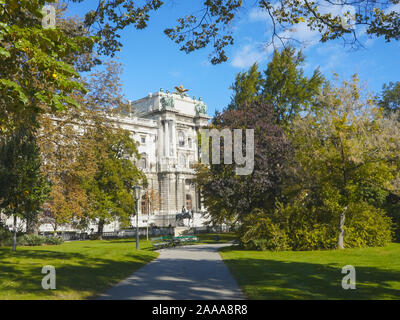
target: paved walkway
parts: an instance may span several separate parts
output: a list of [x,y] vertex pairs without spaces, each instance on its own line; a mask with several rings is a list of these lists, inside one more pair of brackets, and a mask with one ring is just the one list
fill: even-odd
[[228,244],[208,244],[206,245],[196,245],[172,248],[159,250],[160,254],[158,258],[143,267],[126,279],[99,297],[99,299],[125,299],[142,300],[146,299],[163,300],[204,300],[213,299],[217,300],[230,299],[244,299],[243,294],[219,255],[218,249]]

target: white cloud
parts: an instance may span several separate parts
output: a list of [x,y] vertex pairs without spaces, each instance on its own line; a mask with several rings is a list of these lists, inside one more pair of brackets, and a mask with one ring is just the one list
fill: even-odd
[[272,47],[265,48],[262,44],[258,43],[251,43],[253,44],[248,44],[241,48],[233,57],[231,65],[235,67],[244,69],[249,67],[255,63],[260,63],[264,61],[268,58],[268,54],[272,52]]
[[262,22],[271,20],[266,10],[264,10],[260,8],[252,8],[249,13],[249,15],[248,17],[250,22],[258,22],[262,21]]
[[396,4],[394,4],[390,6],[385,10],[383,11],[387,14],[391,12],[393,12],[400,13],[400,3]]
[[344,49],[342,45],[337,44],[333,44],[329,45],[325,44],[320,46],[316,49],[316,53],[321,56],[319,59],[321,67],[320,69],[322,73],[329,74],[342,68],[348,64],[348,52]]
[[305,22],[304,22],[297,24],[294,28],[285,31],[279,34],[280,37],[295,39],[301,42],[303,46],[311,46],[317,44],[320,38],[320,33],[316,30],[311,30],[307,25]]
[[183,75],[182,72],[178,71],[172,71],[168,72],[169,75],[174,78],[182,78]]
[[373,46],[376,40],[375,38],[368,38],[365,42],[365,44],[364,42],[365,47],[369,48]]

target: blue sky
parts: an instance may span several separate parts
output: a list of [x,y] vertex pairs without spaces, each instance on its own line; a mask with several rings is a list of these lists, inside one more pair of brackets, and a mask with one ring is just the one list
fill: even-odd
[[[271,49],[265,49],[264,44],[270,39],[269,27],[265,14],[254,6],[255,1],[247,1],[248,5],[240,12],[240,17],[233,25],[235,44],[227,50],[229,58],[228,62],[215,66],[207,62],[211,47],[189,54],[180,51],[179,46],[164,35],[163,30],[167,27],[175,26],[176,18],[189,14],[201,8],[201,0],[177,0],[168,2],[160,9],[152,14],[148,28],[140,31],[130,27],[122,32],[121,37],[123,48],[118,56],[125,69],[122,78],[126,97],[131,100],[135,100],[157,91],[161,88],[173,90],[176,85],[182,85],[190,90],[189,95],[203,98],[208,106],[208,115],[213,116],[216,110],[222,110],[230,101],[231,92],[229,88],[238,72],[246,70],[253,62],[258,62],[261,70],[265,69],[271,58]],[[311,74],[317,66],[329,80],[334,72],[347,79],[354,73],[358,73],[361,81],[367,81],[370,91],[379,92],[384,84],[390,81],[400,81],[400,66],[399,62],[400,42],[396,41],[387,44],[383,39],[370,39],[359,30],[360,38],[366,48],[355,51],[345,47],[341,41],[333,41],[321,44],[317,42],[317,34],[308,30],[305,26],[300,25],[295,35],[308,42],[308,46],[303,49],[306,59],[304,69],[306,74]],[[90,0],[78,5],[70,6],[69,14],[81,16],[89,9],[88,3],[96,4],[96,0]]]

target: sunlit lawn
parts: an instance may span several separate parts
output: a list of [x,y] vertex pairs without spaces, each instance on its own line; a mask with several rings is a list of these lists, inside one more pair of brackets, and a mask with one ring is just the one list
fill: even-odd
[[[200,245],[201,244],[207,244],[222,243],[226,243],[230,241],[232,241],[236,239],[236,235],[232,233],[208,233],[206,234],[196,234],[196,236],[199,240]],[[216,237],[218,237],[218,241],[217,239]]]
[[[250,299],[400,299],[400,243],[393,243],[383,248],[371,248],[324,251],[290,252],[265,252],[240,250],[234,247],[225,248],[220,251],[223,258],[245,294]],[[342,267],[346,265],[351,265],[355,267],[356,273],[356,290],[344,290],[341,285],[342,279],[345,275],[341,273]]]
[[[141,241],[141,250],[135,251],[136,244],[135,240],[129,239],[121,240],[93,241],[78,241],[70,242],[57,246],[25,247],[18,247],[16,253],[12,252],[10,248],[0,247],[0,300],[9,299],[82,299],[92,297],[103,292],[158,256],[157,252],[151,250],[151,242]],[[41,284],[42,279],[45,275],[41,273],[42,267],[49,264],[56,268],[56,290],[43,290]]]

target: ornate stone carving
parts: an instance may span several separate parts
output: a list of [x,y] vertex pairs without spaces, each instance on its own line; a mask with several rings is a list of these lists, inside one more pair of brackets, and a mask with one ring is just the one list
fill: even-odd
[[202,100],[200,97],[199,99],[195,106],[196,115],[206,115],[207,110],[207,106],[206,105]]
[[162,108],[162,110],[169,109],[174,109],[175,106],[173,96],[169,94],[164,94],[161,98],[160,100]]

